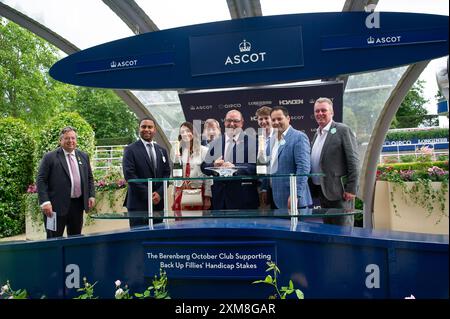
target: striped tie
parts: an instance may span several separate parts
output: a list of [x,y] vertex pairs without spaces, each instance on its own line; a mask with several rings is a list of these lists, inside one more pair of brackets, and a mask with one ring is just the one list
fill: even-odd
[[74,159],[72,158],[76,155],[72,154],[68,154],[68,157],[72,174],[73,182],[73,197],[75,198],[79,198],[81,195],[81,184],[79,172],[76,167],[76,164]]

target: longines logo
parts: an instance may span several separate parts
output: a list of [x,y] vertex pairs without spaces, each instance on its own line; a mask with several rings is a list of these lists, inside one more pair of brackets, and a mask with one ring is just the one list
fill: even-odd
[[263,105],[271,105],[272,103],[272,101],[252,101],[248,102],[248,105],[262,106]]
[[137,59],[133,60],[126,60],[118,62],[114,61],[111,62],[110,65],[111,68],[118,68],[127,67],[136,66],[138,61]]
[[251,51],[252,47],[251,43],[245,39],[238,45],[239,51],[244,54],[237,54],[233,56],[227,56],[227,57],[224,64],[227,65],[233,65],[242,63],[246,64],[249,63],[253,63],[264,62],[265,58],[266,52],[251,53],[246,53]]
[[279,104],[282,105],[291,105],[304,104],[304,103],[303,99],[293,99],[289,100],[279,100]]
[[384,44],[397,43],[401,42],[401,36],[396,36],[378,37],[373,38],[375,37],[369,36],[371,37],[367,38],[367,44],[371,45],[374,44]]

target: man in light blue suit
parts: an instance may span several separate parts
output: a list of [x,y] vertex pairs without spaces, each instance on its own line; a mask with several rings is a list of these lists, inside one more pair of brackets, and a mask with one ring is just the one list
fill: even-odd
[[[272,125],[276,133],[273,138],[270,144],[271,149],[270,166],[270,174],[310,174],[310,143],[308,137],[302,132],[294,129],[290,124],[290,118],[287,108],[280,106],[272,108],[271,115]],[[289,177],[282,177],[278,178],[271,178],[270,185],[266,184],[268,191],[272,191],[272,200],[271,207],[274,209],[290,208],[290,184]],[[312,200],[307,181],[308,176],[297,176],[297,192],[298,208],[312,207]]]

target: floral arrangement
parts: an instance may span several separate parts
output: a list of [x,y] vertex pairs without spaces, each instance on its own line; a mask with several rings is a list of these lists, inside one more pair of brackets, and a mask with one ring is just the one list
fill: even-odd
[[376,179],[381,181],[398,182],[404,181],[405,182],[412,182],[417,181],[421,179],[425,179],[436,182],[441,182],[448,181],[449,177],[449,171],[443,169],[436,166],[433,166],[427,169],[422,169],[412,170],[414,169],[398,170],[389,165],[385,167],[379,167],[376,175]]
[[[166,272],[161,268],[159,276],[155,275],[150,286],[142,293],[134,293],[134,296],[139,299],[171,299],[167,288],[168,280]],[[9,281],[0,287],[0,299],[27,299],[29,297],[25,289],[14,290],[12,289]],[[86,277],[83,277],[83,287],[78,288],[77,290],[80,294],[73,299],[97,299],[100,297],[95,296],[94,287],[98,282],[91,284]],[[114,299],[134,299],[127,285],[122,286],[122,282],[119,280],[115,280],[115,289]]]
[[[403,198],[406,202],[411,202],[426,209],[428,218],[436,210],[434,205],[438,202],[439,214],[436,224],[440,222],[443,217],[448,217],[448,213],[445,208],[445,204],[447,199],[449,177],[448,164],[448,160],[445,164],[447,170],[433,165],[432,167],[416,169],[396,169],[391,166],[379,166],[376,176],[377,181],[385,181],[392,182],[394,185],[390,193],[391,202],[394,203],[394,191],[399,188],[401,189]],[[440,182],[440,188],[435,189],[431,182]],[[400,216],[397,209],[397,205],[393,204],[394,211],[397,216]],[[405,182],[411,182],[409,185]]]
[[[126,181],[123,177],[122,172],[116,169],[109,168],[108,170],[100,171],[99,173],[97,170],[94,174],[94,183],[97,191],[106,191],[120,189],[128,187]],[[37,188],[36,184],[30,184],[27,189],[27,193],[37,193]]]

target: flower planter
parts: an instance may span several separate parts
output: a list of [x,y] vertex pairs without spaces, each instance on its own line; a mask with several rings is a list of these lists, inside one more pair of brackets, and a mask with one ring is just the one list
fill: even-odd
[[[97,191],[96,196],[96,204],[92,212],[93,214],[97,214],[117,212],[125,212],[126,209],[123,204],[126,193],[126,187],[112,191]],[[37,202],[37,194],[27,194],[30,198],[27,205],[25,220],[26,224],[26,240],[41,240],[46,239],[46,233],[44,227],[42,213],[36,212]],[[110,231],[124,229],[129,229],[129,224],[128,220],[123,220],[119,219],[115,220],[108,220],[87,218],[87,214],[84,214],[84,225],[82,230],[82,234],[86,234]]]
[[[427,209],[416,204],[408,196],[403,195],[400,185],[394,188],[394,183],[385,181],[376,181],[374,208],[374,229],[381,229],[412,232],[439,234],[449,234],[449,220],[448,213],[449,205],[448,190],[445,199],[445,211],[448,216],[441,216],[441,210],[437,201],[433,203],[433,210],[431,215]],[[441,182],[432,182],[433,189],[439,189],[441,186]],[[406,187],[410,188],[415,183],[411,182],[406,182]],[[391,198],[391,190],[393,193],[393,201]]]

